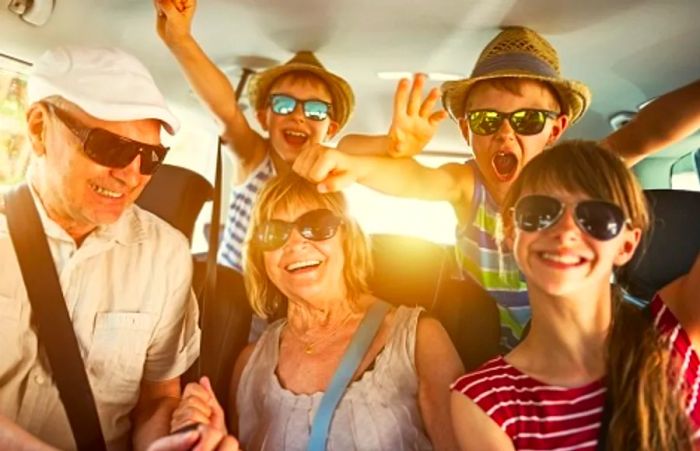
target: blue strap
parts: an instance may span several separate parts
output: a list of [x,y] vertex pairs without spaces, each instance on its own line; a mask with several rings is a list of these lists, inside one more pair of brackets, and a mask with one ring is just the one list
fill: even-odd
[[323,396],[313,420],[307,451],[325,451],[331,422],[336,408],[344,394],[344,393],[378,331],[385,317],[391,306],[383,301],[377,301],[368,310],[353,337],[328,387]]

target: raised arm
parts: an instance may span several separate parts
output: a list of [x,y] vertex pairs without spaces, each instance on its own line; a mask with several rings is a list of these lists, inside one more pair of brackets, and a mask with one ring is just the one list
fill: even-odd
[[470,198],[464,194],[473,189],[473,174],[468,166],[452,163],[436,168],[424,167],[413,159],[355,155],[350,155],[331,148],[317,145],[306,148],[294,162],[293,169],[297,173],[318,185],[319,191],[326,192],[341,190],[356,182],[390,195],[427,200],[442,200],[456,204]]
[[604,139],[601,143],[603,147],[616,152],[625,160],[628,166],[632,166],[647,156],[681,140],[698,130],[700,126],[700,79],[690,84],[659,97],[645,107],[627,124]]
[[411,157],[419,154],[436,133],[439,123],[447,117],[447,113],[443,110],[434,111],[436,104],[440,95],[438,88],[432,88],[424,99],[423,92],[426,79],[425,74],[416,74],[412,85],[407,78],[400,80],[395,91],[392,121],[389,131],[386,135],[371,136],[356,134],[347,135],[339,141],[337,149],[343,152],[356,155],[392,156],[396,158]]
[[158,34],[178,61],[193,89],[216,117],[222,128],[222,137],[232,148],[244,167],[255,167],[264,157],[266,150],[266,141],[250,127],[236,100],[235,91],[228,78],[209,58],[191,35],[191,24],[196,6],[196,0],[155,0]]

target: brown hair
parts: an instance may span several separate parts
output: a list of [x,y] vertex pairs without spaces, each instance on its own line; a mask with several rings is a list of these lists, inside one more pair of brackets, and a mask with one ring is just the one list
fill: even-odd
[[276,212],[301,206],[315,206],[328,209],[342,218],[344,231],[342,246],[345,257],[343,277],[350,302],[357,302],[362,295],[369,292],[368,279],[372,271],[372,262],[369,242],[357,223],[349,214],[346,199],[342,193],[319,194],[316,186],[290,171],[269,180],[259,194],[251,215],[251,221],[246,239],[244,254],[244,280],[252,308],[260,317],[272,319],[278,318],[286,314],[287,300],[268,277],[264,264],[263,251],[252,242],[252,237],[259,224],[270,219]]
[[[693,450],[689,419],[684,409],[684,399],[676,389],[677,369],[664,340],[652,325],[649,313],[622,300],[620,288],[613,286],[613,313],[608,340],[606,385],[608,398],[614,408],[609,426],[607,449],[612,450],[632,449],[645,451],[660,450]],[[524,169],[507,194],[503,206],[507,227],[512,230],[512,219],[508,213],[526,188],[538,190],[557,188],[612,202],[620,206],[633,227],[646,231],[649,224],[649,215],[644,195],[634,176],[617,155],[602,148],[594,142],[580,141],[569,141],[561,143],[533,158]]]

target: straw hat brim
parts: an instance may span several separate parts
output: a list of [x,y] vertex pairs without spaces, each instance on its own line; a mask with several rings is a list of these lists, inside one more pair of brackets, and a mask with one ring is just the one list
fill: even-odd
[[293,62],[271,68],[255,75],[249,84],[249,98],[251,105],[257,110],[265,109],[270,89],[276,80],[287,73],[296,72],[307,72],[316,76],[325,82],[330,92],[332,100],[332,119],[339,124],[339,130],[343,128],[349,120],[354,108],[355,101],[354,94],[349,84],[342,78],[320,67],[309,64]]
[[444,107],[456,121],[465,116],[465,103],[469,91],[475,83],[484,80],[499,78],[519,78],[543,81],[549,83],[557,92],[562,105],[572,124],[579,120],[588,108],[591,100],[591,93],[587,86],[581,82],[535,74],[527,71],[510,70],[495,71],[486,75],[454,81],[445,82],[442,86],[442,102]]

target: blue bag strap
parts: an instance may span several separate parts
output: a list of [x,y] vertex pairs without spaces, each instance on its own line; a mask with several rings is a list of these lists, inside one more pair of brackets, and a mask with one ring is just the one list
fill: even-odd
[[325,451],[331,422],[337,406],[342,398],[344,393],[378,331],[387,313],[391,307],[388,303],[380,300],[372,305],[362,320],[350,343],[321,400],[311,426],[311,431],[307,451]]

